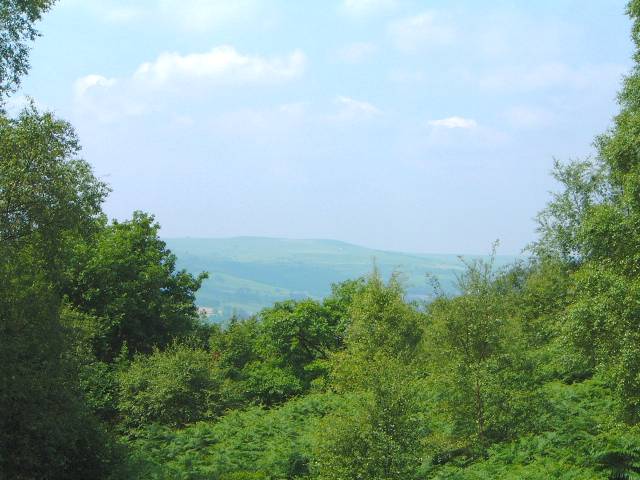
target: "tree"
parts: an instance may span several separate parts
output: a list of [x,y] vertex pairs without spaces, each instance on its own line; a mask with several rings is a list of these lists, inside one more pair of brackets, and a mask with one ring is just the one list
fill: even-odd
[[285,368],[290,368],[303,383],[308,384],[313,379],[314,373],[308,369],[315,360],[326,360],[330,352],[336,350],[341,342],[341,336],[339,332],[339,320],[332,316],[328,310],[322,304],[310,299],[299,301],[292,300],[276,303],[272,308],[264,309],[260,314],[261,335],[259,339],[259,346],[265,359],[274,359]]
[[128,428],[141,428],[155,423],[169,426],[178,427],[201,420],[213,418],[220,414],[225,406],[219,402],[220,377],[215,369],[209,352],[184,346],[175,345],[163,352],[156,350],[149,356],[137,355],[129,367],[120,371],[118,377],[120,393],[118,407],[124,425]]
[[423,451],[421,441],[427,432],[424,416],[424,392],[418,375],[397,359],[382,355],[377,355],[370,359],[371,370],[367,380],[367,388],[347,397],[350,401],[340,406],[323,419],[316,434],[316,448],[313,469],[318,479],[337,480],[365,479],[370,480],[409,480],[417,477],[418,469],[422,462]]
[[16,90],[20,83],[21,77],[26,74],[29,68],[28,56],[29,44],[39,35],[33,24],[41,19],[42,14],[49,10],[56,0],[0,0],[0,106],[2,106],[6,96]]
[[113,223],[102,227],[90,241],[78,243],[67,275],[65,292],[74,308],[95,318],[91,340],[96,355],[100,360],[112,361],[126,343],[129,353],[150,353],[155,346],[162,348],[168,345],[176,338],[183,338],[197,331],[199,322],[195,300],[195,295],[206,275],[193,276],[185,271],[175,271],[176,258],[158,236],[159,226],[152,216],[136,211],[130,221]]
[[422,314],[404,301],[404,291],[395,276],[386,285],[375,271],[353,297],[349,310],[351,320],[346,335],[346,349],[333,354],[331,358],[331,388],[348,397],[351,401],[325,419],[318,430],[315,472],[319,479],[409,479],[415,476],[422,459],[421,441],[425,434],[425,424],[420,414],[424,411],[423,376],[416,366],[418,349],[423,331]]
[[214,326],[209,342],[209,346],[213,357],[221,368],[225,370],[230,378],[235,379],[240,378],[242,369],[249,363],[258,359],[258,355],[256,346],[260,332],[260,325],[255,317],[240,320],[236,318],[232,318],[227,326],[223,328],[218,325]]
[[[640,142],[640,0],[631,0],[628,5],[628,13],[633,21],[632,37],[636,48],[633,71],[625,78],[619,97],[620,112],[614,119],[612,128],[595,140],[598,153],[596,160],[597,181],[584,183],[593,187],[579,187],[578,191],[606,192],[583,204],[571,230],[574,248],[581,264],[575,276],[575,301],[568,307],[562,332],[565,339],[582,353],[588,365],[607,379],[617,393],[621,408],[627,421],[634,423],[640,420],[640,315],[636,300],[640,283],[640,180],[640,158],[637,153]],[[556,223],[562,223],[562,216],[556,212],[552,217]],[[563,237],[557,233],[552,236],[557,243],[563,243]],[[570,196],[573,186],[569,183],[565,196]]]
[[367,278],[362,277],[352,280],[347,280],[337,283],[331,285],[331,294],[322,301],[323,305],[333,319],[336,327],[335,329],[338,336],[340,348],[344,347],[345,336],[351,322],[350,309],[358,295],[362,293],[366,285]]
[[65,351],[65,336],[58,320],[59,299],[37,262],[30,263],[27,258],[13,256],[11,261],[0,261],[0,402],[0,477],[21,479],[38,478],[64,478],[70,476],[92,476],[101,474],[104,451],[99,427],[82,403],[82,397],[75,381],[75,366],[62,356]]
[[509,275],[501,276],[495,273],[492,260],[487,262],[478,260],[467,264],[467,270],[459,279],[460,296],[452,298],[440,298],[429,306],[429,319],[424,346],[430,373],[429,383],[437,399],[434,407],[452,427],[452,442],[433,445],[438,449],[451,450],[474,448],[483,449],[491,443],[513,437],[535,412],[535,383],[534,366],[527,355],[527,348],[521,327],[514,314],[513,296],[508,290],[514,287]]
[[397,276],[393,275],[386,285],[375,270],[367,280],[365,285],[354,297],[349,309],[351,321],[346,334],[346,345],[350,354],[364,358],[371,357],[376,353],[383,352],[390,356],[402,358],[408,363],[415,353],[423,334],[422,315],[412,306],[405,302],[403,288]]
[[553,194],[553,199],[548,204],[536,217],[538,228],[539,239],[530,246],[530,250],[534,252],[541,259],[548,258],[555,259],[574,266],[580,263],[584,254],[579,233],[584,220],[591,207],[601,202],[612,194],[610,187],[607,181],[607,167],[602,162],[589,160],[571,162],[563,164],[555,160],[552,176],[564,187],[561,192]]
[[247,403],[262,405],[269,407],[280,404],[293,397],[304,392],[305,386],[292,368],[287,366],[283,366],[278,362],[272,359],[263,359],[247,364],[244,368],[242,374],[242,379],[238,386],[242,389],[244,398]]
[[77,157],[80,149],[77,137],[73,129],[68,123],[56,118],[50,113],[39,113],[33,105],[21,112],[16,119],[0,118],[0,222],[0,245],[5,248],[20,248],[25,245],[38,245],[39,254],[51,274],[59,274],[60,265],[64,259],[66,244],[69,236],[87,236],[102,214],[101,206],[109,191],[108,187],[94,176],[89,165]]
[[386,285],[375,270],[354,298],[349,308],[350,323],[346,334],[344,350],[338,350],[330,356],[330,372],[331,388],[341,392],[366,389],[373,376],[377,375],[377,367],[371,363],[373,358],[390,359],[411,368],[418,360],[419,347],[424,331],[424,314],[405,302],[403,288],[394,275]]
[[84,405],[78,384],[76,366],[69,354],[66,332],[60,321],[61,297],[60,279],[69,251],[70,239],[83,236],[101,214],[100,205],[107,191],[103,183],[95,178],[87,164],[74,158],[78,151],[76,137],[69,125],[48,114],[40,114],[32,107],[24,111],[14,120],[0,118],[0,409],[0,476],[19,479],[42,478],[102,478],[113,466],[109,440]]

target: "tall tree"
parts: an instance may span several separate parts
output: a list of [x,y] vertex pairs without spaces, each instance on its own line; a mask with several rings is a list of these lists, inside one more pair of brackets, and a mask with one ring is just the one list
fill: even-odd
[[118,355],[125,344],[130,353],[150,353],[154,346],[164,347],[177,337],[185,337],[196,332],[199,322],[194,296],[207,274],[201,274],[195,277],[183,270],[176,271],[176,258],[158,236],[160,226],[151,215],[135,212],[131,221],[117,222],[104,226],[89,240],[77,244],[67,272],[65,292],[74,308],[94,318],[93,324],[85,323],[81,326],[90,328],[89,334],[97,358],[110,362]]
[[108,187],[94,176],[88,163],[78,158],[80,148],[77,136],[69,123],[54,117],[51,113],[39,113],[33,105],[25,109],[14,119],[0,117],[0,216],[0,240],[5,247],[13,247],[36,242],[42,247],[42,253],[50,260],[49,267],[54,268],[56,256],[61,255],[65,237],[62,233],[86,236],[95,226],[102,213],[101,206],[109,191]]
[[346,395],[351,400],[325,419],[317,433],[318,441],[316,471],[319,479],[350,479],[357,478],[377,480],[413,479],[421,462],[421,440],[424,435],[425,424],[420,418],[421,406],[422,378],[416,367],[417,351],[422,335],[422,314],[405,302],[403,289],[395,276],[386,285],[375,271],[363,286],[354,295],[349,310],[351,320],[346,337],[346,350],[335,353],[332,357],[332,388]]
[[88,165],[75,157],[78,151],[77,140],[70,126],[48,114],[41,114],[30,107],[13,120],[0,118],[0,412],[0,476],[7,478],[101,478],[109,467],[100,430],[85,408],[78,387],[75,366],[68,356],[65,331],[60,321],[62,271],[69,254],[69,239],[83,236],[101,215],[101,203],[108,189],[92,175]]
[[[628,13],[633,22],[632,38],[636,48],[634,55],[635,66],[625,79],[619,97],[620,112],[614,119],[612,127],[595,141],[598,153],[594,167],[597,181],[567,182],[567,199],[573,190],[578,193],[573,209],[580,212],[571,229],[570,242],[565,242],[560,230],[555,235],[556,243],[571,243],[581,266],[575,276],[575,301],[568,308],[563,330],[564,337],[581,351],[589,364],[607,380],[618,394],[619,403],[626,419],[631,422],[640,421],[640,310],[637,303],[637,297],[640,290],[640,194],[640,33],[640,0],[631,0],[628,5]],[[579,200],[589,191],[605,192],[586,201]],[[562,222],[562,215],[555,214],[556,223]]]
[[54,4],[56,0],[0,0],[0,108],[4,102],[6,96],[15,91],[20,84],[21,78],[28,72],[29,66],[28,56],[29,50],[29,45],[38,35],[35,24],[48,9]]
[[522,422],[533,414],[532,403],[524,400],[534,398],[533,365],[527,360],[526,347],[520,325],[515,319],[511,291],[512,284],[510,276],[501,276],[493,269],[493,262],[480,260],[469,263],[459,282],[460,295],[453,298],[440,298],[429,306],[430,317],[424,344],[430,372],[429,382],[438,399],[435,408],[451,426],[452,442],[447,446],[447,441],[435,448],[484,448],[490,443],[514,436]]

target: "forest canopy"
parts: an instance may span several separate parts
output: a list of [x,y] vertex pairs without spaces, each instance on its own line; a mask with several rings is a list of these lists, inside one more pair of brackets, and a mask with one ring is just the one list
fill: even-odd
[[[176,259],[159,235],[160,226],[151,214],[137,211],[126,221],[109,220],[102,207],[110,189],[80,156],[80,142],[71,124],[31,104],[16,115],[0,114],[0,473],[2,479],[268,479],[387,480],[520,478],[525,479],[640,479],[640,81],[640,0],[628,3],[636,63],[622,83],[618,112],[610,129],[597,138],[594,158],[556,164],[553,174],[562,186],[538,217],[538,236],[526,259],[500,269],[490,260],[465,261],[456,296],[436,289],[430,302],[408,301],[399,274],[385,280],[374,268],[370,275],[336,284],[327,298],[281,301],[253,316],[217,325],[199,316],[194,296],[207,276],[176,269]],[[54,2],[41,0],[0,0],[0,106],[28,71],[28,46],[38,35],[35,24]]]

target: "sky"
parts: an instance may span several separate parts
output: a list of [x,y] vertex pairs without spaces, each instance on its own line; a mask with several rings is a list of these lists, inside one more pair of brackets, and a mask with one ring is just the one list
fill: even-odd
[[624,0],[482,0],[224,0],[61,0],[39,25],[42,33],[31,53],[32,70],[11,105],[17,110],[26,96],[75,125],[83,147],[82,155],[113,189],[104,209],[110,216],[124,221],[135,209],[155,213],[165,237],[207,237],[256,236],[335,239],[381,249],[429,253],[488,253],[494,240],[500,239],[499,253],[517,254],[536,237],[534,217],[557,187],[549,174],[555,157],[563,161],[593,155],[593,138],[607,129],[617,109],[615,101],[621,78],[630,67],[632,51]]

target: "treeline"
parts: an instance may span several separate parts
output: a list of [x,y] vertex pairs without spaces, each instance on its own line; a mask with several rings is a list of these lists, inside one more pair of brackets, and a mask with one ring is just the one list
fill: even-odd
[[[0,115],[0,479],[314,479],[319,480],[496,479],[640,479],[640,66],[640,53],[635,53],[636,66],[625,79],[619,99],[621,109],[609,131],[597,138],[595,158],[556,166],[554,174],[564,187],[539,216],[539,237],[528,260],[497,271],[490,260],[469,262],[459,280],[459,296],[446,296],[434,285],[436,299],[430,303],[408,302],[397,276],[385,281],[375,271],[368,277],[337,284],[324,301],[302,300],[280,302],[249,319],[234,319],[224,327],[207,323],[196,313],[195,294],[206,276],[176,270],[175,258],[158,236],[159,227],[152,216],[137,211],[129,221],[109,221],[100,208],[110,190],[79,157],[79,141],[69,124],[30,105],[16,116]],[[38,35],[32,26],[53,3],[45,0],[0,0],[0,97],[3,103],[27,71],[28,44]],[[629,3],[633,41],[640,52],[640,0]]]

